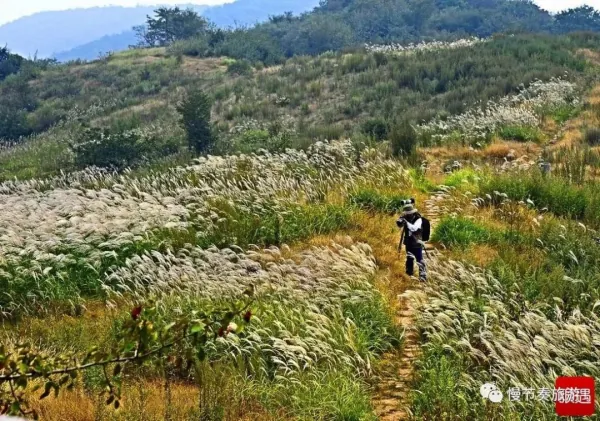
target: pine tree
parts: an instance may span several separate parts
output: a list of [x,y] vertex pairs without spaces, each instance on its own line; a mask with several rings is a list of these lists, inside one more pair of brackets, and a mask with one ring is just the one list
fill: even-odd
[[215,143],[215,138],[210,120],[212,104],[207,95],[201,91],[195,91],[188,94],[182,103],[177,108],[181,116],[181,122],[187,134],[190,149],[200,153],[206,152]]
[[418,137],[416,132],[408,120],[402,120],[394,125],[390,134],[390,139],[393,155],[399,157],[411,158],[415,156],[418,141]]

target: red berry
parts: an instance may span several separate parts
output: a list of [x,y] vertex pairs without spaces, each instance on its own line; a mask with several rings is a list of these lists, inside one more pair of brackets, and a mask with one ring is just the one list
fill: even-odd
[[244,314],[243,318],[246,323],[249,323],[250,321],[252,316],[252,312],[249,310]]
[[135,307],[131,312],[131,316],[133,320],[137,320],[139,317],[142,311],[142,306],[137,306],[139,307]]

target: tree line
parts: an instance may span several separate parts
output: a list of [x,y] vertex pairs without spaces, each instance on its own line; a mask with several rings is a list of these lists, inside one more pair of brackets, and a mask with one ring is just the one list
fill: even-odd
[[448,40],[471,36],[485,37],[504,32],[516,33],[525,32],[562,34],[579,31],[600,32],[600,12],[589,6],[575,7],[552,16],[529,0],[324,0],[314,11],[296,17],[289,13],[271,17],[269,21],[252,27],[220,29],[193,11],[165,7],[157,9],[154,16],[148,16],[146,24],[135,28],[138,35],[139,47],[148,47],[174,45],[174,50],[183,54],[203,56],[223,55],[269,65],[279,63],[294,55],[315,55],[327,51],[337,51],[362,45],[366,43],[405,43],[432,40]]
[[56,63],[53,59],[26,59],[9,51],[7,46],[0,48],[0,98],[3,98],[0,102],[0,139],[14,139],[31,134],[34,128],[27,122],[27,113],[36,108],[37,100],[33,94],[28,83],[37,73]]

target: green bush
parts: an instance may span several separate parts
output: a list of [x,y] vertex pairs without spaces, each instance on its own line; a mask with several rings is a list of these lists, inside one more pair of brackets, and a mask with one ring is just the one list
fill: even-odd
[[505,175],[491,178],[480,185],[482,194],[494,195],[494,191],[506,194],[511,200],[523,201],[530,199],[539,209],[546,208],[557,215],[569,217],[580,220],[586,219],[592,221],[599,221],[600,217],[595,214],[598,210],[595,198],[598,193],[598,189],[591,185],[583,187],[572,185],[569,181],[556,177],[546,178],[538,174],[529,175],[525,174]]
[[298,130],[302,133],[311,141],[315,141],[332,140],[340,139],[343,135],[345,130],[341,125],[337,124],[332,124],[330,125],[311,125],[305,128],[301,127],[302,128]]
[[509,140],[513,140],[525,142],[538,142],[542,140],[543,134],[540,129],[536,127],[522,126],[505,126],[500,129],[498,134],[502,139]]
[[388,137],[389,127],[387,121],[380,118],[373,118],[363,123],[362,130],[365,134],[376,140],[381,141]]
[[182,246],[187,242],[192,242],[203,248],[207,248],[213,245],[220,247],[227,247],[234,244],[244,247],[250,244],[271,245],[291,244],[292,242],[349,228],[351,224],[352,208],[345,206],[322,204],[307,206],[291,206],[283,210],[275,208],[258,216],[247,210],[232,206],[225,201],[219,201],[214,203],[215,209],[222,218],[214,230],[196,233],[192,230],[183,234],[179,233],[175,235],[172,231],[163,231],[157,239],[175,248]]
[[237,60],[228,64],[228,68],[227,70],[229,74],[243,76],[252,74],[253,68],[249,61],[245,60]]
[[469,188],[476,186],[481,177],[475,170],[468,168],[464,168],[466,169],[461,169],[450,174],[446,177],[443,183],[444,185],[459,188],[465,184],[469,184]]
[[7,107],[1,104],[0,105],[0,139],[5,139],[14,140],[27,135],[31,134],[31,130],[28,124],[26,111]]
[[233,140],[234,146],[237,151],[244,153],[252,153],[262,149],[274,152],[282,152],[287,148],[291,148],[294,135],[292,131],[286,129],[276,128],[277,124],[273,124],[269,130],[259,129],[253,129],[247,130]]
[[[474,394],[466,394],[456,395],[461,386],[463,373],[467,370],[461,354],[453,353],[444,350],[442,345],[431,342],[418,362],[419,367],[417,380],[418,384],[418,390],[425,393],[418,392],[413,394],[413,409],[417,419],[452,419],[456,420],[463,419],[475,419],[473,415],[483,413],[481,399],[473,399]],[[451,413],[456,417],[449,417]]]
[[390,133],[390,139],[393,155],[397,157],[404,157],[408,158],[415,157],[418,140],[418,136],[414,128],[409,122],[405,120],[393,126]]
[[558,124],[562,124],[571,119],[577,116],[581,111],[581,107],[568,104],[559,105],[541,110],[542,115],[548,116]]
[[237,149],[242,152],[248,153],[264,147],[267,143],[269,139],[270,135],[269,131],[260,129],[251,129],[244,132],[236,139],[235,144]]
[[[74,156],[75,165],[79,168],[94,166],[121,169],[138,164],[145,160],[155,157],[159,143],[157,139],[139,129],[124,131],[111,131],[110,129],[86,128],[81,134],[76,142],[69,144]],[[176,152],[176,147],[168,147],[162,151],[166,154]]]
[[600,153],[587,145],[583,145],[583,147],[578,146],[564,147],[558,149],[554,151],[545,158],[551,162],[553,166],[552,171],[553,175],[559,177],[572,183],[581,185],[590,180],[594,180],[597,173],[597,169],[600,168]]
[[39,133],[47,130],[65,117],[66,111],[52,102],[47,102],[32,113],[28,114],[27,123],[32,132]]
[[170,45],[167,51],[169,55],[178,56],[183,56],[181,55],[196,57],[205,57],[209,55],[211,51],[208,41],[207,37],[200,37],[177,41]]
[[350,194],[349,201],[351,204],[369,212],[382,212],[391,214],[395,214],[403,207],[402,202],[406,197],[399,195],[395,195],[391,196],[382,194],[375,190],[369,189],[362,189]]
[[432,241],[441,243],[448,247],[452,247],[465,248],[471,245],[478,244],[486,244],[493,243],[498,237],[498,233],[470,219],[463,217],[445,217],[435,229],[432,237]]
[[382,297],[373,300],[366,300],[358,302],[345,302],[343,307],[344,317],[353,321],[355,327],[354,332],[354,342],[357,349],[362,358],[367,358],[372,359],[400,345],[402,334],[399,327],[394,323],[394,319]]
[[[302,375],[292,381],[284,383],[284,387],[279,386],[273,387],[272,383],[259,383],[250,388],[249,395],[257,395],[257,400],[260,402],[274,414],[285,414],[293,419],[301,420],[362,421],[377,421],[370,401],[367,385],[357,377],[355,373],[350,373],[345,370],[335,370],[329,371],[317,370],[316,372],[305,370]],[[276,420],[283,417],[275,416]]]

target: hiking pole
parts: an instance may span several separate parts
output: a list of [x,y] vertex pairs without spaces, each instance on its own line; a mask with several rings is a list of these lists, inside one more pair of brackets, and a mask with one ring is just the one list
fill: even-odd
[[398,246],[398,252],[401,253],[402,249],[403,242],[405,234],[405,229],[403,229],[402,232],[400,242]]

